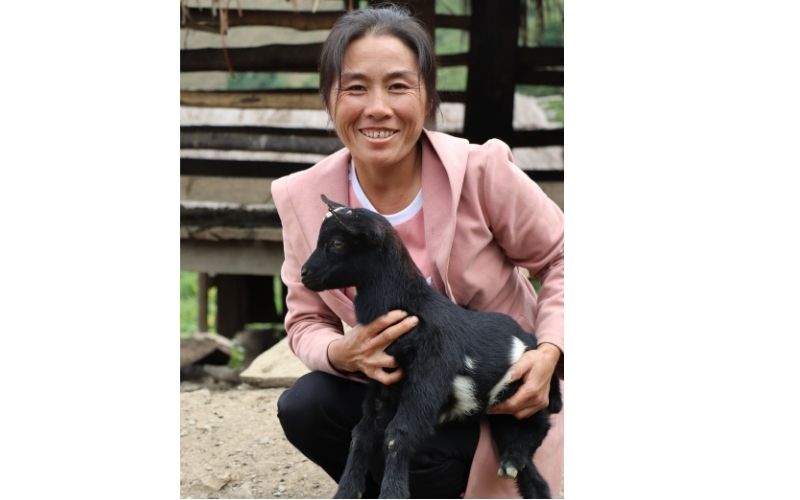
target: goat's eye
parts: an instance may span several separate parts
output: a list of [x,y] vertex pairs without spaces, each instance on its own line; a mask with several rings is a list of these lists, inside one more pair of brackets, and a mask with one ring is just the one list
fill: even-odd
[[345,246],[344,242],[340,240],[332,240],[331,245],[332,250],[340,251],[344,250]]

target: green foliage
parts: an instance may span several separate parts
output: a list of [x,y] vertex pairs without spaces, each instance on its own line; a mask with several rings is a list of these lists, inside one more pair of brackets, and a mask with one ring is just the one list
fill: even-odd
[[245,349],[241,346],[237,344],[233,344],[233,348],[228,363],[228,367],[234,369],[239,368],[242,366],[245,356]]
[[275,72],[240,72],[228,76],[227,88],[230,90],[252,90],[278,88],[313,88],[315,89],[319,87],[319,75],[315,73]]
[[469,32],[460,29],[442,28],[435,29],[435,51],[437,55],[464,53],[469,52]]
[[181,271],[180,280],[180,326],[181,336],[189,336],[197,329],[197,305],[196,301],[197,291],[197,274]]
[[[194,272],[180,271],[180,328],[181,336],[190,336],[197,331],[198,323],[198,273]],[[216,288],[210,288],[208,295],[208,323],[210,332],[215,332],[216,314]]]
[[470,4],[469,0],[437,0],[435,4],[435,10],[436,14],[465,15],[469,13]]
[[452,67],[447,67],[439,68],[437,74],[437,89],[440,91],[462,91],[466,89],[467,75],[467,66],[454,66]]

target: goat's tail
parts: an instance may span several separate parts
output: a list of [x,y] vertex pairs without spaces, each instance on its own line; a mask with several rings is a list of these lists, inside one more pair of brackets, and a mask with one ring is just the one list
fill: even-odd
[[562,395],[560,389],[559,379],[557,375],[554,374],[551,379],[551,383],[549,397],[549,403],[548,410],[552,413],[558,413],[562,410],[563,406]]

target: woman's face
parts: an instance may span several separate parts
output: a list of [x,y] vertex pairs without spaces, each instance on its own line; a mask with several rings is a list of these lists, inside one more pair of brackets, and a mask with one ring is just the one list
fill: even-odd
[[338,88],[334,85],[330,97],[331,108],[330,112],[338,135],[348,149],[358,165],[389,167],[414,160],[415,146],[420,136],[425,119],[426,93],[423,82],[419,79],[417,62],[414,54],[401,40],[389,35],[375,36],[370,35],[352,42],[345,51],[342,67],[342,75]]

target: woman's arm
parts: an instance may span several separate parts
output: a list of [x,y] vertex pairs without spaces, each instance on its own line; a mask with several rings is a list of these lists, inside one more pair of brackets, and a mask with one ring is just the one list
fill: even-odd
[[525,269],[540,280],[541,286],[537,302],[535,329],[539,347],[535,350],[529,351],[516,363],[512,372],[512,380],[523,379],[523,385],[512,398],[494,408],[493,412],[513,414],[519,418],[531,415],[548,404],[550,381],[555,372],[563,379],[564,230],[563,225],[563,212],[547,195],[514,164],[509,148],[501,141],[490,141],[484,147],[489,148],[482,184],[483,206],[496,240],[512,262]]

